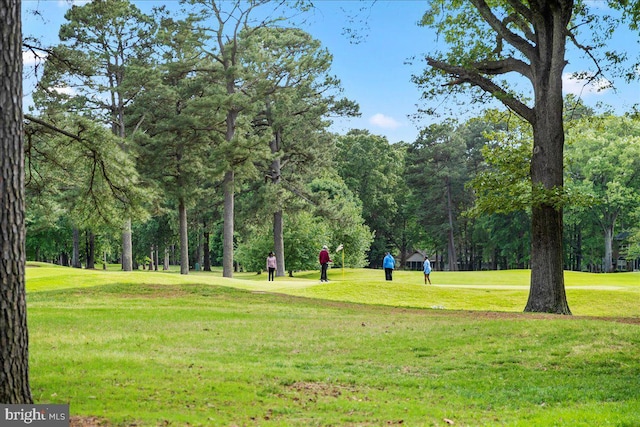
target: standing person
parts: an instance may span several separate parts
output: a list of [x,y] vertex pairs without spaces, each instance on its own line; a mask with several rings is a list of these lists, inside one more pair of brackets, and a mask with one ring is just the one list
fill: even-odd
[[270,252],[266,260],[266,267],[268,271],[268,280],[270,281],[274,281],[275,272],[277,264],[277,261],[275,256],[273,252]]
[[431,270],[431,265],[427,255],[425,257],[423,266],[423,270],[425,279],[425,285],[427,284],[427,280],[430,285],[431,285],[430,277],[429,277]]
[[329,251],[328,253],[328,248],[325,244],[319,254],[319,262],[321,266],[321,276],[320,281],[323,282],[328,282],[327,273],[328,263],[333,261],[330,258]]
[[392,275],[395,265],[395,260],[393,256],[388,252],[387,251],[386,255],[383,260],[383,267],[385,271],[385,277],[387,281],[391,281],[392,279]]

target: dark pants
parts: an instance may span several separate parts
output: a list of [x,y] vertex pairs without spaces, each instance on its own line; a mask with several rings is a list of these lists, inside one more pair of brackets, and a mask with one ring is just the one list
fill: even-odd
[[328,281],[327,276],[328,263],[325,263],[321,264],[321,276],[320,280],[323,281]]
[[392,280],[392,276],[393,270],[392,268],[385,268],[385,276],[386,280],[390,281]]
[[268,279],[269,281],[273,281],[274,280],[275,268],[269,267],[268,272]]

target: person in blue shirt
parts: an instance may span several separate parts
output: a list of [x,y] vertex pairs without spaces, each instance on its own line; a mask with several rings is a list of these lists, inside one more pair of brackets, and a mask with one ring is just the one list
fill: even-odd
[[423,269],[425,280],[425,285],[427,284],[427,280],[430,285],[431,285],[430,277],[431,267],[430,260],[429,262],[428,256],[425,256],[423,267]]
[[383,267],[385,271],[385,277],[387,281],[391,281],[392,279],[392,275],[395,265],[395,260],[393,256],[388,252],[387,252],[383,260]]

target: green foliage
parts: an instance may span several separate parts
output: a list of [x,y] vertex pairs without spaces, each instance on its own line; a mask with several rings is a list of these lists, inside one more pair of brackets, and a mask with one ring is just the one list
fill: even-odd
[[[640,227],[638,226],[633,227],[629,237],[629,244],[626,255],[628,260],[631,260],[640,258]],[[636,208],[634,212],[630,216],[633,224],[640,224],[640,208]]]
[[285,260],[285,266],[289,272],[317,269],[319,267],[318,260],[318,254],[323,245],[330,244],[329,225],[320,218],[315,217],[308,212],[301,212],[294,216],[286,215],[285,220],[286,226],[284,232]]
[[[152,36],[157,28],[153,18],[144,14],[127,0],[100,0],[70,7],[65,16],[66,21],[61,27],[59,33],[61,44],[53,48],[53,54],[49,55],[40,84],[40,91],[33,96],[37,105],[46,105],[50,108],[60,106],[66,111],[81,111],[86,115],[95,117],[114,130],[122,126],[122,108],[126,107],[141,89],[148,69],[148,61],[154,40]],[[125,136],[118,131],[119,136]]]
[[[74,221],[81,224],[97,216],[104,222],[124,221],[144,218],[143,206],[152,196],[152,192],[141,188],[137,181],[138,173],[133,169],[125,130],[125,110],[144,87],[150,66],[156,23],[150,16],[143,14],[127,0],[100,0],[70,7],[65,16],[66,20],[59,32],[61,43],[51,49],[34,100],[36,107],[40,109],[42,122],[52,124],[63,120],[78,124],[77,141],[97,144],[96,138],[104,140],[110,156],[104,158],[98,146],[90,147],[94,162],[80,162],[78,168],[87,167],[76,172],[89,183],[83,188],[73,187],[71,193],[77,188],[78,196],[87,191],[91,203],[75,203]],[[84,156],[87,148],[76,145],[69,150],[77,149]],[[112,206],[109,202],[109,192],[118,199]],[[110,175],[99,175],[111,168]],[[88,137],[79,133],[89,131]],[[82,122],[93,119],[90,125]],[[120,152],[113,150],[114,143]]]
[[[315,216],[309,211],[303,211],[293,214],[286,214],[284,220],[285,226],[284,230],[285,264],[287,270],[292,276],[294,272],[318,269],[318,253],[324,244],[328,246],[335,266],[342,266],[342,254],[338,254],[334,251],[341,243],[345,249],[345,264],[349,266],[362,266],[366,264],[365,254],[371,241],[371,234],[365,225],[357,222],[358,211],[349,211],[348,207],[343,207],[341,211],[334,214],[332,218],[342,217],[342,220],[332,219],[325,219]],[[273,250],[273,237],[270,226],[266,222],[249,229],[246,234],[250,236],[239,243],[235,256],[240,264],[248,271],[260,271],[265,269],[265,261],[267,254]]]
[[420,226],[424,228],[428,237],[422,242],[434,245],[433,249],[438,249],[442,252],[446,249],[451,268],[455,268],[456,249],[453,236],[458,234],[460,228],[457,218],[468,196],[463,189],[467,174],[465,156],[466,145],[454,122],[446,122],[441,124],[434,124],[422,130],[417,141],[407,148],[407,162],[405,179],[415,199],[413,215]]
[[[308,212],[303,211],[293,215],[285,215],[284,241],[285,251],[285,265],[291,276],[297,271],[314,269],[318,267],[318,253],[320,249],[329,239],[327,225],[318,218],[314,217]],[[235,256],[238,262],[248,271],[264,271],[266,267],[266,258],[269,252],[273,252],[273,236],[269,224],[265,223],[248,232],[249,238],[239,244]]]
[[379,245],[383,250],[374,250],[369,254],[374,260],[380,258],[383,251],[396,244],[397,234],[397,224],[398,200],[402,195],[404,150],[397,146],[391,145],[384,137],[373,135],[367,131],[359,130],[352,130],[345,135],[337,139],[335,160],[337,171],[346,185],[362,203],[362,215],[366,224],[375,235],[374,242],[374,248]]
[[[319,178],[312,181],[310,185],[310,190],[318,204],[316,211],[318,215],[325,219],[329,230],[330,241],[324,243],[332,250],[340,244],[345,245],[345,264],[352,267],[361,267],[367,264],[366,254],[373,239],[373,235],[369,228],[364,222],[360,200],[352,193],[340,179],[328,178]],[[334,259],[334,263],[339,261]]]
[[495,123],[494,129],[484,134],[488,141],[481,151],[487,166],[470,181],[470,186],[474,190],[476,198],[475,205],[469,213],[476,215],[483,213],[507,213],[517,211],[527,211],[532,203],[532,187],[530,173],[530,166],[532,151],[532,137],[529,126],[525,123],[512,117],[513,122],[508,128],[504,126],[503,118],[492,112],[485,116],[489,123]]
[[495,213],[481,217],[480,222],[482,227],[491,237],[487,243],[480,241],[487,246],[486,249],[489,254],[494,253],[495,268],[501,269],[525,268],[530,265],[531,229],[530,231],[530,213],[526,211],[515,211],[517,212],[499,213]]
[[[523,81],[535,78],[529,71],[541,65],[544,54],[539,53],[547,48],[544,33],[549,27],[541,23],[553,13],[548,3],[531,3],[514,6],[513,2],[503,0],[479,3],[462,1],[437,0],[429,2],[429,7],[419,23],[434,30],[437,36],[433,46],[446,46],[442,51],[431,50],[427,55],[428,68],[420,75],[413,76],[413,80],[423,91],[423,99],[444,99],[436,110],[427,110],[426,113],[441,113],[445,111],[454,115],[461,109],[475,108],[479,105],[492,105],[491,98],[502,103],[523,117],[532,118],[527,110],[534,105],[531,95],[520,88]],[[552,10],[556,18],[567,22],[566,42],[567,48],[576,48],[585,52],[593,63],[593,68],[599,70],[598,74],[575,73],[575,77],[589,78],[613,86],[616,77],[629,81],[639,78],[635,71],[640,58],[633,57],[623,50],[612,50],[611,39],[620,25],[626,23],[632,28],[638,28],[638,1],[608,1],[608,9],[584,1],[562,2],[562,6]],[[509,73],[509,79],[501,78]],[[473,101],[467,102],[469,95]]]
[[222,128],[210,130],[211,124],[223,120],[224,116],[212,114],[217,108],[214,100],[220,88],[205,78],[191,76],[188,72],[188,63],[179,68],[174,64],[167,64],[158,70],[160,78],[138,97],[130,112],[132,126],[136,126],[132,139],[136,144],[138,167],[150,181],[154,182],[165,194],[176,200],[180,198],[192,205],[195,197],[205,184],[220,176],[222,171],[220,165],[212,160],[216,158],[216,149],[221,143],[221,138],[215,133]]
[[604,249],[595,250],[596,259],[603,258],[606,271],[612,270],[613,242],[616,227],[621,225],[622,231],[631,234],[638,229],[632,215],[640,206],[640,121],[632,118],[608,116],[602,117],[591,117],[576,123],[568,133],[566,156],[568,186],[579,196],[582,203],[576,203],[572,212],[575,220],[581,221],[586,225],[592,223],[594,228],[604,231],[604,244],[598,245]]
[[50,210],[49,214],[57,210],[62,209],[69,214],[77,226],[88,227],[117,226],[125,214],[143,220],[146,215],[144,207],[151,194],[142,187],[131,157],[120,148],[121,140],[99,124],[89,119],[78,116],[66,116],[56,122],[57,127],[55,131],[31,122],[28,128],[30,144],[26,162],[29,178],[27,183],[33,204],[60,208]]
[[26,245],[26,253],[27,259],[42,261],[46,260],[53,262],[63,253],[71,254],[72,246],[72,241],[70,237],[72,234],[72,228],[67,219],[61,212],[54,213],[41,206],[35,204],[31,204],[26,213],[25,224],[27,228]]
[[269,252],[273,252],[273,236],[267,232],[257,228],[255,233],[249,234],[248,238],[238,243],[234,256],[235,261],[242,266],[245,271],[251,271],[259,273],[266,270],[266,259]]
[[177,245],[179,240],[178,237],[177,222],[175,218],[176,214],[166,213],[163,215],[155,215],[145,221],[134,224],[133,229],[133,234],[137,237],[134,241],[134,253],[146,256],[150,253],[153,244],[155,251],[160,251],[159,256],[161,261],[164,256],[164,250],[172,245]]
[[589,207],[604,207],[608,205],[612,210],[632,210],[639,202],[640,177],[637,172],[640,168],[640,122],[634,119],[619,117],[606,117],[596,118],[592,117],[577,124],[570,130],[567,140],[566,160],[568,177],[577,189],[587,195],[586,199],[589,203]]

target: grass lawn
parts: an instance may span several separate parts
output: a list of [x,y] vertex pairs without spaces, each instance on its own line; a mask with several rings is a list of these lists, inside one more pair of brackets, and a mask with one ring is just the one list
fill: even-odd
[[189,274],[154,272],[88,271],[30,263],[27,269],[27,289],[32,393],[36,403],[70,403],[71,415],[107,426],[543,426],[640,426],[640,273],[599,275],[566,272],[566,289],[574,317],[522,314],[528,293],[529,271],[432,273],[433,286],[426,287],[421,272],[395,272],[393,282],[386,282],[382,270],[330,270],[328,284],[321,283],[316,271],[266,282],[266,274],[240,273],[227,280],[218,272]]

